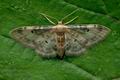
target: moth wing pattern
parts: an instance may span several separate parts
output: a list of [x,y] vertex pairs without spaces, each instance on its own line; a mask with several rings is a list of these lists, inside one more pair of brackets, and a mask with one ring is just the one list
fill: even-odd
[[56,56],[56,52],[55,47],[56,49],[55,44],[55,39],[54,36],[56,35],[50,32],[51,28],[47,27],[33,26],[24,26],[26,27],[15,28],[17,29],[12,30],[10,34],[11,34],[12,37],[21,43],[28,47],[30,47],[34,49],[35,49],[35,51],[39,54],[44,57],[52,57]]
[[87,48],[96,43],[104,39],[106,35],[110,32],[110,28],[109,30],[108,28],[101,25],[95,24],[90,24],[86,25],[84,24],[82,25],[68,25],[68,27],[70,30],[70,32],[68,33],[66,33],[66,37],[65,50],[66,51],[65,54],[69,56],[74,55],[78,55],[85,51]]

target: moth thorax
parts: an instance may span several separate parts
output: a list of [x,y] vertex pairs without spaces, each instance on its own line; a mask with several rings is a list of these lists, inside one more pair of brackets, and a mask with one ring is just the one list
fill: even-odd
[[59,24],[55,26],[54,25],[53,29],[55,32],[59,31],[57,32],[62,31],[66,31],[67,28],[68,27],[62,24]]
[[61,25],[63,24],[62,21],[59,21],[58,24]]

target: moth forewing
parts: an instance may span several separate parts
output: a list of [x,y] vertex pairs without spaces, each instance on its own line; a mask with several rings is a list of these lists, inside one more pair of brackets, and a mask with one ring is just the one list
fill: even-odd
[[66,39],[66,44],[65,42],[66,48],[65,46],[66,51],[65,49],[66,53],[64,54],[69,55],[78,55],[85,51],[87,48],[92,46],[92,44],[94,44],[104,39],[106,36],[110,31],[110,29],[101,25],[95,24],[83,24],[82,26],[82,23],[79,27],[79,25],[70,25],[68,26],[70,30],[70,32],[71,33],[67,34],[67,37],[70,39]]

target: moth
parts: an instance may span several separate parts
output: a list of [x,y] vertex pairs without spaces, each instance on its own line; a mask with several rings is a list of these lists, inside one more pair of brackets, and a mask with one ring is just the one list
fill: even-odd
[[49,58],[50,57],[54,57],[58,56],[61,59],[63,59],[65,55],[68,56],[72,56],[79,55],[84,52],[88,48],[94,44],[104,39],[106,35],[110,32],[110,29],[104,26],[97,24],[86,24],[70,25],[66,25],[76,19],[78,17],[76,17],[69,21],[65,23],[62,22],[62,20],[76,12],[78,10],[76,10],[66,16],[60,21],[56,24],[51,20],[47,17],[51,17],[50,16],[43,14],[42,15],[50,22],[55,25],[41,26],[24,26],[19,28],[13,29],[10,33],[12,37],[21,43],[28,47],[35,49],[35,51],[43,57]]

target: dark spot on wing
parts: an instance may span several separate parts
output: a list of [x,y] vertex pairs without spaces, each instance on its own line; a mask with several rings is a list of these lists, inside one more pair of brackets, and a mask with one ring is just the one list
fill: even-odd
[[48,41],[45,41],[45,43],[48,43]]
[[86,31],[89,32],[89,29],[87,27]]
[[102,27],[98,27],[98,30],[101,31],[104,29]]
[[35,29],[31,30],[31,33],[36,33],[34,34],[39,35],[44,33],[49,30],[47,29]]
[[34,33],[33,29],[32,31],[31,29],[31,33]]
[[81,30],[85,32],[89,32],[89,29],[87,28],[80,28]]
[[57,50],[57,46],[55,44],[53,48],[56,52]]
[[21,34],[22,34],[23,30],[22,29],[18,29],[17,32]]
[[66,46],[69,46],[69,44],[66,44]]
[[31,33],[34,33],[38,35],[42,33],[43,31],[39,29],[35,29],[31,30]]
[[78,39],[74,39],[74,42],[78,41],[76,40]]

